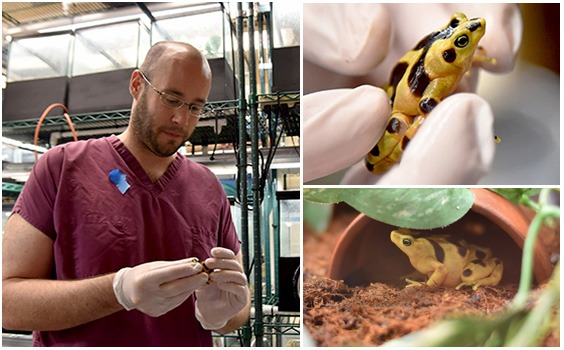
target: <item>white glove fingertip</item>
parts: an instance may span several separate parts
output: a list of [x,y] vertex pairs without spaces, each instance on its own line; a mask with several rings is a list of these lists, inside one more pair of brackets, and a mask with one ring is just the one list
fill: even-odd
[[303,97],[304,114],[307,119],[304,125],[303,136],[304,183],[333,173],[346,168],[364,158],[377,142],[386,126],[390,112],[389,99],[383,90],[372,86],[364,85],[354,89],[342,89],[326,91],[307,95]]
[[210,253],[212,257],[220,259],[231,259],[235,258],[235,253],[231,250],[226,248],[220,247],[215,247],[211,249]]
[[490,71],[501,73],[513,70],[521,43],[523,34],[523,21],[519,7],[514,4],[491,4],[483,8],[484,14],[483,16],[486,20],[487,32],[493,34],[485,35],[482,39],[480,44],[484,47],[487,56],[496,58],[496,63],[482,63],[479,65]]
[[[304,59],[337,73],[356,76],[366,74],[373,69],[385,58],[391,37],[391,31],[393,27],[387,11],[381,4],[304,4],[304,26],[303,35]],[[353,18],[356,20],[342,20]]]

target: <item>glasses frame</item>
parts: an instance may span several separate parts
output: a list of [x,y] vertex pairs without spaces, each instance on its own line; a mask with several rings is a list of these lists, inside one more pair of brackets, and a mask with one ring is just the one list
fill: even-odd
[[[205,104],[202,106],[187,103],[179,97],[173,94],[161,91],[154,86],[145,75],[142,71],[138,70],[140,74],[147,83],[156,93],[160,95],[159,100],[160,103],[165,106],[174,109],[179,110],[182,106],[186,105],[187,108],[192,116],[198,118],[208,113],[210,108]],[[168,96],[182,103],[177,107],[171,105],[165,101]]]

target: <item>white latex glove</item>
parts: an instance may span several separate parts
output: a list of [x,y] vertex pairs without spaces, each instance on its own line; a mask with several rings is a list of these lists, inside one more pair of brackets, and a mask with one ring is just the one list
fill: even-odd
[[146,263],[133,267],[127,267],[119,270],[113,280],[113,289],[119,303],[127,310],[136,309],[152,317],[157,317],[162,315],[182,304],[196,289],[206,284],[208,277],[207,273],[201,273],[202,267],[194,257],[175,261],[159,261]]
[[[427,185],[474,184],[485,175],[493,160],[495,148],[494,135],[492,131],[493,121],[493,114],[489,105],[485,100],[474,94],[466,93],[459,93],[449,97],[439,104],[428,116],[409,145],[404,152],[400,163],[395,165],[388,171],[382,175],[374,175],[367,170],[363,160],[351,168],[340,183],[352,185],[363,184],[396,185]],[[382,127],[380,134],[384,131]]]
[[[304,4],[304,92],[326,90],[303,96],[304,118],[304,181],[309,181],[348,168],[351,164],[360,162],[380,138],[389,116],[389,107],[383,101],[380,92],[368,92],[369,88],[364,86],[353,90],[328,90],[337,87],[352,87],[364,83],[381,86],[387,82],[390,73],[397,60],[426,35],[444,25],[455,11],[463,11],[470,17],[485,17],[487,25],[486,34],[480,43],[490,57],[496,57],[496,66],[485,62],[481,67],[498,72],[512,71],[521,39],[522,23],[518,6],[509,4],[481,5],[443,4]],[[488,135],[493,135],[492,123],[487,120],[485,125],[462,125],[463,121],[474,120],[476,113],[487,109],[488,115],[479,120],[492,118],[490,109],[483,106],[484,100],[469,99],[467,95],[462,106],[449,111],[462,114],[445,116],[451,124],[454,117],[458,121],[450,126],[440,122],[442,132],[458,135],[466,129],[472,131],[464,135],[465,142],[445,145],[448,149],[438,147],[438,140],[414,141],[422,138],[423,125],[410,143],[402,158],[403,163],[408,153],[416,157],[425,155],[421,164],[435,164],[428,161],[444,159],[446,151],[456,151],[453,160],[474,159],[470,166],[454,168],[459,162],[454,162],[448,167],[400,167],[394,170],[394,176],[376,176],[363,169],[363,165],[355,165],[342,182],[348,184],[400,183],[405,184],[463,184],[475,183],[487,172],[493,157],[493,148]],[[458,91],[473,91],[478,77],[477,64],[459,85]],[[442,138],[447,135],[428,131],[425,135]],[[428,120],[424,124],[429,128],[436,123]],[[401,173],[401,169],[414,171],[418,173]],[[414,148],[426,146],[425,151]],[[444,152],[433,155],[433,150]],[[418,23],[414,27],[405,23]]]
[[207,268],[213,269],[209,276],[210,280],[209,284],[203,286],[196,291],[196,317],[204,329],[211,330],[215,330],[223,328],[229,320],[245,308],[248,302],[248,290],[247,279],[244,273],[241,265],[232,250],[220,247],[216,247],[211,250],[212,258],[208,258],[204,262]]
[[365,156],[376,144],[387,125],[390,113],[389,100],[385,92],[381,89],[366,85],[353,89],[340,89],[324,91],[303,96],[304,120],[303,133],[308,136],[303,138],[303,159],[304,181],[310,181],[317,178],[328,175],[338,170],[346,168],[356,163]]

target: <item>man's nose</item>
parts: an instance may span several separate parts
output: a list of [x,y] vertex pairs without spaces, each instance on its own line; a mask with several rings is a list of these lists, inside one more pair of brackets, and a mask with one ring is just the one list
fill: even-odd
[[186,125],[192,117],[189,110],[184,105],[180,108],[175,110],[173,115],[172,118],[172,122],[177,125]]

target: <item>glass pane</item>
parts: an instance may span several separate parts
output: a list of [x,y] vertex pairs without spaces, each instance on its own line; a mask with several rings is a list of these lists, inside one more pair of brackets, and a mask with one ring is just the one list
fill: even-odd
[[139,39],[139,22],[131,22],[95,28],[81,30],[76,32],[75,52],[73,64],[73,76],[136,67],[138,59]]
[[301,241],[300,232],[300,200],[282,200],[279,202],[280,208],[280,255],[284,257],[300,256]]
[[227,38],[226,39],[224,43],[225,49],[225,57],[226,61],[230,67],[234,70],[233,53],[234,48],[232,44],[232,40],[234,43],[236,39],[234,34],[232,38],[231,35],[231,28],[229,18],[228,16],[222,16],[224,23],[223,27],[224,31],[223,38]]
[[150,29],[145,26],[146,25],[141,25],[140,30],[139,54],[139,56],[138,61],[135,67],[139,67],[144,60],[151,46],[151,34]]
[[223,57],[222,13],[219,11],[200,14],[158,21],[153,27],[153,43],[165,40],[172,40],[184,42],[191,44],[205,54],[207,58],[216,58]]
[[69,48],[71,37],[69,34],[41,37],[20,39],[13,41],[10,48],[8,68],[8,82],[67,76]]
[[273,6],[272,10],[273,20],[273,43],[275,48],[296,46],[300,46],[300,24],[301,8],[298,4],[290,2],[277,2],[271,6]]

